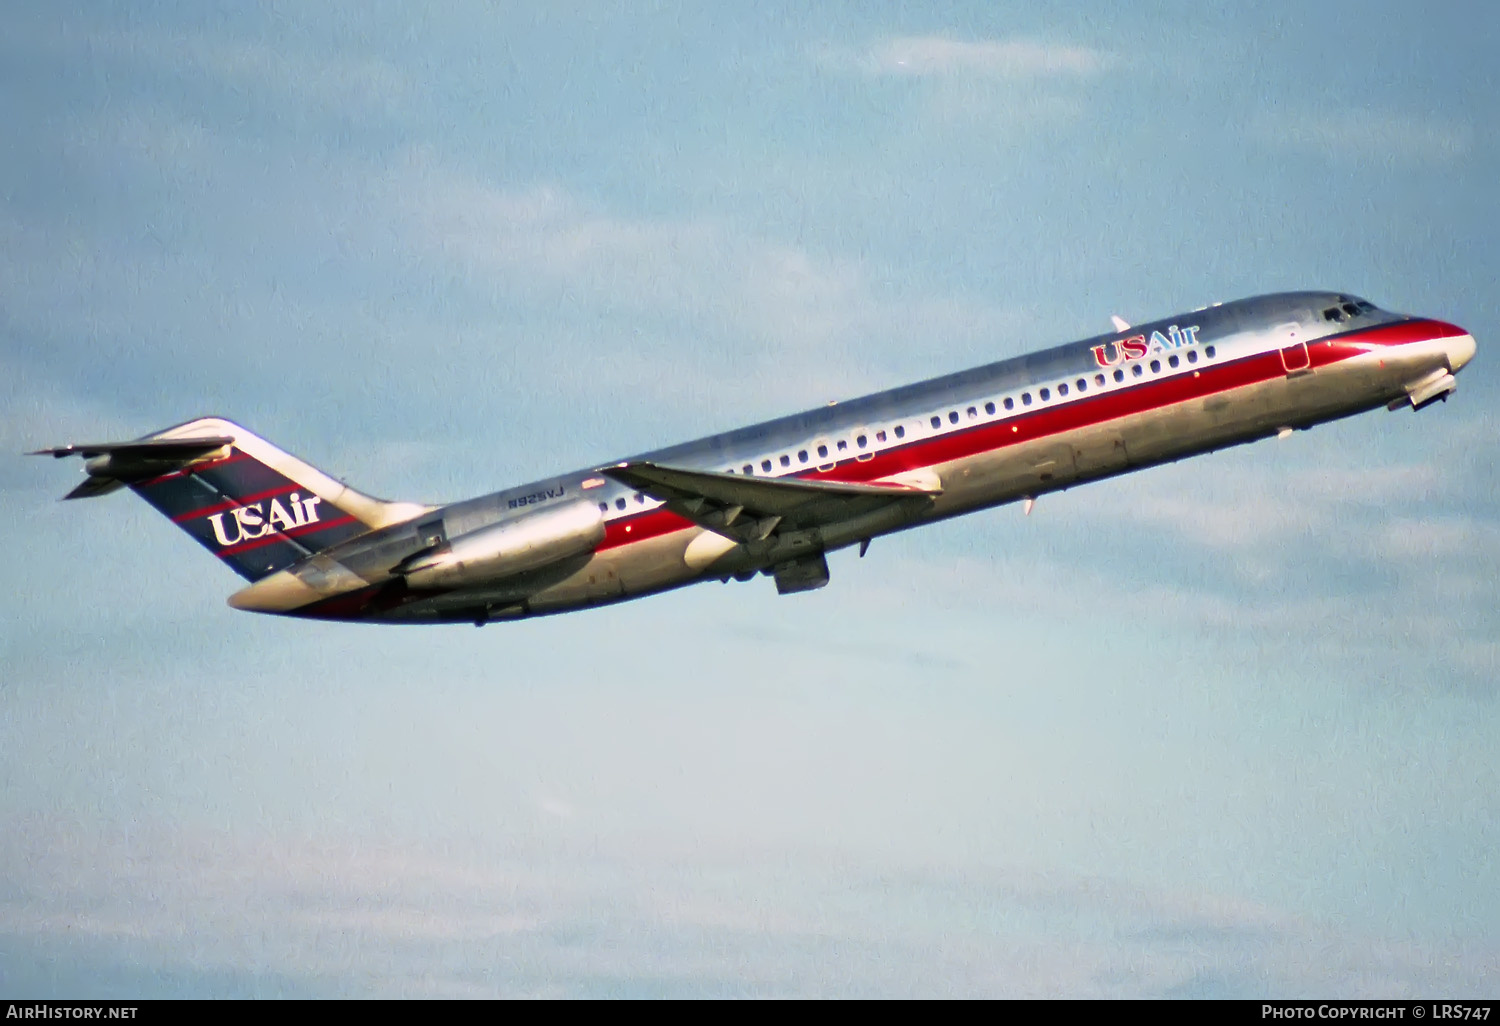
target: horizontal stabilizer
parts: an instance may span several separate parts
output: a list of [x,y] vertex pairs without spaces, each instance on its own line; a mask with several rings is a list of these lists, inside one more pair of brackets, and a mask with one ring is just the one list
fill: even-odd
[[226,436],[209,436],[187,439],[142,439],[125,442],[76,444],[33,451],[27,455],[48,455],[59,459],[75,455],[84,457],[87,479],[67,494],[63,499],[82,499],[106,495],[125,485],[182,468],[212,454],[220,453],[235,440]]
[[148,439],[111,443],[76,444],[33,451],[27,455],[50,455],[57,459],[77,454],[86,458],[105,455],[125,460],[151,460],[174,461],[190,460],[231,444],[235,439],[225,436],[183,439]]
[[668,509],[703,527],[737,541],[761,540],[775,531],[800,530],[846,522],[896,503],[924,506],[930,504],[941,492],[901,485],[811,481],[798,478],[768,478],[673,468],[645,461],[632,461],[601,469],[604,474],[665,503]]
[[97,497],[109,494],[125,486],[123,482],[117,478],[89,476],[65,496],[63,500],[71,500]]

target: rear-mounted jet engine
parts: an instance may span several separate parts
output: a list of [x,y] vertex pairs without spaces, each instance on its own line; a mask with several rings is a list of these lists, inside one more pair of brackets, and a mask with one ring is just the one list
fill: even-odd
[[496,523],[455,537],[442,546],[414,554],[393,569],[415,590],[435,590],[474,586],[536,570],[569,557],[592,551],[603,540],[605,532],[602,514],[593,502],[571,502]]

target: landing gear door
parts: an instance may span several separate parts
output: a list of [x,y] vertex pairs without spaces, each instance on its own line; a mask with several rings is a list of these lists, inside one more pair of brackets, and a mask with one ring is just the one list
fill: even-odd
[[1301,325],[1295,322],[1278,325],[1274,330],[1278,342],[1280,357],[1285,374],[1290,377],[1308,373],[1311,369],[1310,356],[1306,342],[1302,336]]

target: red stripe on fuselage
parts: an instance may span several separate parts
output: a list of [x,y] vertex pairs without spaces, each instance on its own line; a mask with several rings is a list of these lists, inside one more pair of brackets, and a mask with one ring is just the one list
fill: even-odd
[[1470,333],[1455,324],[1429,319],[1420,319],[1381,326],[1373,329],[1352,332],[1328,338],[1330,342],[1358,342],[1371,345],[1390,346],[1464,336]]
[[[863,461],[847,458],[827,472],[810,470],[787,476],[811,480],[864,482],[969,457],[1229,391],[1286,377],[1280,351],[1274,349],[1222,363],[1199,364],[1192,372],[1177,371],[1167,378],[1154,377],[1147,369],[1150,359],[1132,360],[1128,367],[1141,367],[1147,376],[1124,388],[1107,386],[1085,399],[1076,399],[886,449]],[[1371,346],[1389,347],[1468,334],[1447,322],[1416,320],[1396,323],[1308,342],[1311,367],[1316,369],[1368,353]],[[659,508],[607,522],[606,535],[596,551],[629,545],[695,526],[689,520],[665,509]],[[1040,380],[1027,387],[1033,391],[1052,382]],[[1095,370],[1077,374],[1091,382]]]

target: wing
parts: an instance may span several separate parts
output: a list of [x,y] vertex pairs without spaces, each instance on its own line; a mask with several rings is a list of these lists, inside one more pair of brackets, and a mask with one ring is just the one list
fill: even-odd
[[806,530],[852,520],[895,504],[904,504],[919,509],[931,504],[941,491],[895,483],[871,484],[811,481],[797,478],[766,478],[672,468],[645,461],[627,461],[599,472],[663,502],[671,511],[707,529],[738,542],[764,540],[774,532]]

